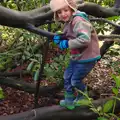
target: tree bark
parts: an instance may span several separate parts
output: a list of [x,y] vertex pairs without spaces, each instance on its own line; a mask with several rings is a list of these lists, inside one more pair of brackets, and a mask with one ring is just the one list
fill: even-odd
[[114,8],[115,6],[115,8],[119,8],[120,6],[120,0],[115,0]]
[[[53,17],[53,13],[50,9],[49,5],[45,5],[47,6],[43,6],[43,7],[28,11],[18,11],[6,8],[2,6],[0,6],[0,24],[3,25],[11,27],[22,28],[27,28],[25,27],[29,25],[27,24],[33,24],[31,25],[39,26],[45,24],[45,23],[47,20],[51,20]],[[80,4],[80,1],[78,1],[78,9],[85,12],[90,15],[92,15],[96,17],[103,17],[105,18],[113,16],[120,15],[120,9],[118,8],[110,8],[102,7],[94,3],[86,3]]]
[[0,72],[0,77],[3,77],[1,76],[6,77],[10,77],[10,76],[14,77],[15,76],[20,77],[21,73],[24,77],[24,75],[30,75],[31,73],[27,71],[25,71],[21,70],[23,71],[10,72]]
[[[71,111],[66,109],[63,107],[58,106],[54,105],[55,106],[50,107],[52,106],[46,107],[42,107],[37,109],[33,109],[33,110],[17,114],[6,116],[2,116],[1,115],[0,120],[54,120],[52,119],[57,120],[90,120],[97,119],[98,115],[98,114],[95,113],[90,110],[89,107],[83,106],[78,107],[75,109]],[[96,107],[96,108],[101,105],[101,106],[107,101],[111,99],[112,98],[108,98],[106,99],[101,99],[93,101],[93,103]],[[120,105],[120,101],[116,101],[118,102],[116,103],[117,107],[115,109],[115,113],[119,113],[120,109],[119,110]]]
[[[35,93],[36,87],[36,85],[32,83],[31,84],[24,81],[20,80],[16,78],[15,79],[11,78],[2,78],[1,76],[0,80],[0,84],[3,85],[14,88],[15,89],[24,91],[32,94]],[[56,93],[62,89],[62,87],[60,86],[55,85],[53,86],[41,86],[39,90],[39,96],[48,96],[49,94],[53,95],[52,94]]]

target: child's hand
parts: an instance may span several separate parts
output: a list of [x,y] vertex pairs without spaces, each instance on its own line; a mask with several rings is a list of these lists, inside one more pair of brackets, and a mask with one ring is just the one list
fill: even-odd
[[61,36],[59,35],[55,35],[53,38],[53,42],[58,45],[60,42]]
[[61,42],[60,40],[59,47],[62,51],[63,50],[67,48],[68,48],[68,40],[62,40]]
[[62,38],[63,33],[61,31],[57,31],[55,36],[53,38],[53,42],[58,45],[60,42],[60,41]]

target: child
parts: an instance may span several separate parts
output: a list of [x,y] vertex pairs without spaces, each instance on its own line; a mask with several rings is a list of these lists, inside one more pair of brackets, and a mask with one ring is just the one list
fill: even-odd
[[65,70],[64,75],[64,81],[65,95],[65,99],[60,101],[60,106],[63,106],[69,109],[74,109],[76,105],[77,107],[77,101],[83,96],[79,93],[75,98],[74,93],[74,88],[76,88],[84,92],[86,87],[82,81],[85,77],[91,70],[94,66],[97,60],[100,59],[100,52],[97,35],[94,29],[90,23],[88,19],[86,14],[83,12],[78,11],[77,8],[76,2],[73,0],[51,0],[50,3],[50,7],[51,9],[54,13],[54,19],[58,21],[63,21],[65,24],[63,32],[65,35],[67,39],[61,40],[60,41],[61,37],[60,35],[55,35],[53,40],[59,47],[59,48],[63,50],[69,48],[71,56],[70,57],[70,62],[68,68]]

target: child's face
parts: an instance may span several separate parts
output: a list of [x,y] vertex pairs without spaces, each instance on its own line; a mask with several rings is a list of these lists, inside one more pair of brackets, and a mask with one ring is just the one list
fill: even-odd
[[57,14],[60,20],[66,22],[69,20],[73,13],[73,10],[68,6],[65,7],[57,11]]

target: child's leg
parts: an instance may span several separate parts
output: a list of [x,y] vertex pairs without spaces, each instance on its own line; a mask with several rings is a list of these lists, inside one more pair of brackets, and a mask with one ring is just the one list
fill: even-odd
[[73,88],[71,84],[71,79],[73,72],[73,65],[71,61],[67,69],[65,70],[64,75],[64,81],[65,95],[64,93],[65,99],[60,101],[60,105],[68,108],[69,109],[74,109],[74,107],[73,102],[75,98],[73,92]]
[[[75,62],[74,66],[74,70],[73,68],[74,72],[71,78],[71,83],[73,87],[75,87],[84,92],[86,87],[84,83],[82,81],[86,76],[92,69],[94,66],[96,62],[92,62],[81,64],[79,62]],[[79,93],[76,99],[77,99],[77,100],[81,98],[82,95],[80,94]]]

